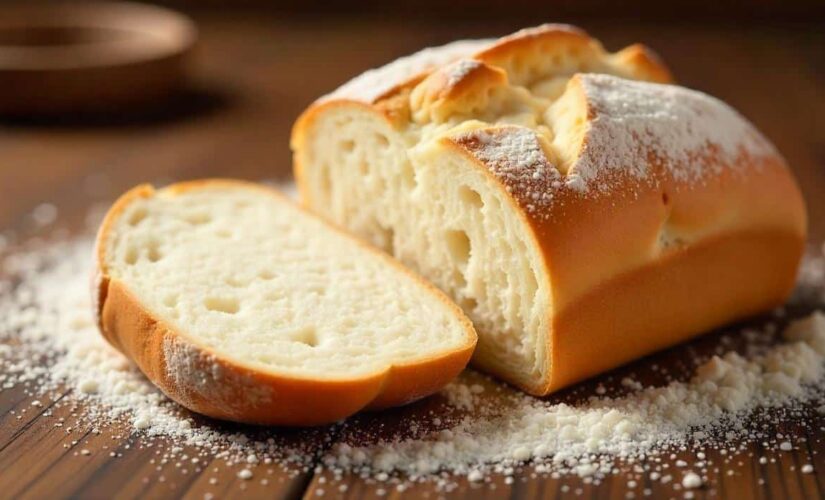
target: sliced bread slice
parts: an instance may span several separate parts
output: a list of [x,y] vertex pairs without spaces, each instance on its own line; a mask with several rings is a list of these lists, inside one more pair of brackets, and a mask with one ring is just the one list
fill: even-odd
[[130,190],[115,203],[102,223],[97,242],[96,310],[102,334],[171,398],[195,412],[222,419],[261,424],[312,425],[336,421],[364,409],[375,409],[404,404],[437,391],[464,368],[476,344],[476,335],[467,317],[442,293],[390,258],[302,210],[272,189],[239,181],[208,180],[177,184],[157,191],[147,184]]

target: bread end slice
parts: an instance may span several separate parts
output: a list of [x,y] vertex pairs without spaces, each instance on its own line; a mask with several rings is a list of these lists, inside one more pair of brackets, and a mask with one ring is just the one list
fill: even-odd
[[122,195],[106,216],[97,237],[95,278],[92,292],[101,332],[110,343],[132,360],[164,393],[188,409],[215,418],[258,424],[301,426],[331,423],[365,409],[378,409],[408,403],[437,391],[464,369],[475,347],[476,335],[468,319],[444,294],[378,251],[305,212],[272,189],[240,181],[208,180],[176,184],[160,190],[144,184]]

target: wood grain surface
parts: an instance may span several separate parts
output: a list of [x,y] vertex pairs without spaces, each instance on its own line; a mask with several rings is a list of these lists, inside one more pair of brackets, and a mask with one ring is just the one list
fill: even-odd
[[[289,131],[294,118],[311,100],[357,73],[415,49],[461,37],[501,35],[520,27],[506,23],[425,25],[420,23],[318,20],[290,21],[267,15],[209,14],[197,16],[202,36],[188,89],[170,101],[109,116],[81,116],[44,120],[0,120],[0,229],[22,235],[33,232],[32,209],[45,201],[58,206],[58,228],[80,228],[91,206],[103,206],[129,187],[147,181],[158,183],[209,176],[286,180],[290,172]],[[0,498],[162,498],[185,497],[272,498],[323,497],[544,498],[579,496],[583,498],[682,497],[682,493],[619,464],[620,472],[595,486],[575,477],[536,477],[527,467],[510,484],[500,476],[482,487],[462,481],[450,492],[438,491],[430,485],[416,485],[402,492],[354,476],[343,478],[344,492],[328,473],[286,471],[275,466],[257,465],[253,481],[238,480],[233,469],[204,462],[182,471],[172,463],[160,464],[155,458],[167,442],[144,443],[116,425],[90,433],[54,427],[54,417],[71,416],[71,405],[58,407],[51,418],[42,417],[51,405],[35,406],[22,388],[0,391]],[[825,45],[825,33],[817,23],[742,25],[645,24],[598,21],[582,25],[611,49],[642,40],[659,51],[682,83],[714,94],[736,107],[778,145],[797,175],[808,202],[812,243],[825,239]],[[794,452],[778,453],[753,445],[726,467],[710,471],[710,486],[695,492],[695,497],[816,499],[825,495],[825,418],[811,411],[805,419],[776,429],[801,444]],[[360,415],[341,427],[319,431],[315,437],[329,444],[374,427],[380,418],[387,433],[402,427],[406,416],[428,412],[440,404],[436,397],[383,415]],[[643,381],[654,380],[649,368],[654,362],[678,371],[686,354],[713,350],[722,337],[717,332],[599,378],[613,384],[629,369]],[[594,390],[594,381],[554,398],[582,397]],[[719,465],[726,461],[720,450],[707,450],[710,459]],[[802,464],[814,464],[814,474],[801,474]],[[777,459],[760,465],[760,455]]]

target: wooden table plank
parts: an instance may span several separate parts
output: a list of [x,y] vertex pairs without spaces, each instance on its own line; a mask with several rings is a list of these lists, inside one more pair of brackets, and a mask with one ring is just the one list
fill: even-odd
[[[158,109],[101,119],[62,122],[0,122],[0,227],[25,233],[33,227],[27,214],[40,202],[57,204],[61,226],[79,228],[90,205],[108,201],[137,182],[161,182],[207,176],[227,176],[251,179],[284,178],[289,172],[288,138],[292,121],[311,100],[353,75],[408,51],[460,37],[499,35],[518,27],[511,22],[420,25],[352,19],[342,23],[330,20],[294,21],[267,16],[199,15],[203,38],[196,65],[197,82],[190,91]],[[399,493],[393,485],[375,484],[354,476],[335,483],[330,472],[290,474],[276,467],[256,466],[253,481],[238,480],[233,469],[205,458],[198,471],[189,466],[185,475],[174,463],[158,464],[158,457],[172,445],[129,436],[125,428],[115,425],[96,434],[54,427],[55,417],[40,418],[22,388],[0,391],[0,491],[2,495],[36,498],[84,497],[157,498],[216,496],[314,498],[320,489],[333,498],[385,497],[438,497],[446,494],[419,483]],[[815,24],[746,26],[671,24],[661,25],[597,21],[583,25],[612,49],[641,39],[659,51],[683,83],[719,96],[742,111],[779,146],[798,176],[810,208],[812,242],[825,239],[825,98],[825,33]],[[728,466],[719,450],[705,451],[719,470],[708,470],[713,487],[696,492],[696,497],[821,498],[825,476],[824,418],[812,412],[806,424],[774,430],[809,439],[793,453],[766,451],[756,443]],[[502,475],[491,478],[495,488],[460,480],[449,496],[460,498],[559,498],[577,494],[587,498],[625,498],[629,492],[642,499],[647,488],[654,497],[674,497],[674,488],[620,465],[622,472],[594,486],[574,477],[533,477],[528,467],[508,485]],[[425,412],[438,401],[428,401],[391,415],[357,417],[343,429],[342,439],[357,439],[358,431],[372,427],[371,420],[400,421],[405,412]],[[643,373],[654,361],[675,366],[693,349],[709,348],[713,337],[649,358],[627,369]],[[816,474],[800,474],[802,464],[813,463]],[[53,411],[70,419],[71,407],[60,407]],[[761,455],[777,461],[760,465]],[[85,447],[91,454],[74,456]]]

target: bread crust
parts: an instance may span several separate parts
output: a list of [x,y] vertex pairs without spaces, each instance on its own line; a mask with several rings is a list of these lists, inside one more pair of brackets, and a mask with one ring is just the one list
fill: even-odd
[[[102,334],[108,342],[134,362],[148,378],[168,396],[190,410],[215,418],[255,424],[293,426],[311,426],[335,422],[362,410],[372,410],[405,404],[436,392],[461,372],[470,359],[476,343],[476,334],[469,320],[443,293],[381,252],[328,224],[329,230],[339,232],[406,274],[432,293],[458,316],[466,333],[466,343],[460,349],[436,354],[412,363],[392,365],[381,371],[350,379],[323,379],[297,376],[254,368],[202,345],[196,339],[177,329],[145,306],[129,290],[127,285],[109,275],[106,264],[106,242],[115,223],[128,205],[137,199],[155,195],[154,187],[141,185],[122,195],[114,204],[105,217],[97,236],[93,294],[95,311]],[[273,189],[241,181],[211,179],[175,184],[164,189],[174,193],[223,185],[258,190],[292,203]]]
[[[609,193],[592,192],[587,195],[562,183],[542,191],[539,185],[524,185],[498,172],[495,163],[483,149],[493,135],[518,134],[525,127],[490,125],[462,134],[445,134],[436,144],[445,154],[464,156],[466,164],[487,176],[510,208],[523,221],[535,248],[539,249],[553,308],[547,311],[545,378],[535,383],[526,383],[503,369],[479,350],[472,363],[533,394],[543,395],[720,326],[781,304],[792,290],[806,238],[807,215],[801,193],[785,161],[759,132],[748,130],[748,136],[763,149],[762,154],[723,155],[715,146],[703,147],[694,161],[702,163],[701,179],[681,178],[668,160],[651,151],[643,162],[648,175],[644,181],[620,171],[601,172],[610,185]],[[470,57],[496,67],[506,67],[509,60],[520,55],[529,62],[542,44],[556,43],[558,50],[590,51],[600,58],[600,45],[575,28],[547,25],[522,31],[494,43]],[[399,109],[410,100],[389,98],[373,102],[349,99],[328,100],[311,106],[296,123],[292,140],[295,174],[305,203],[311,206],[301,153],[315,121],[338,106],[360,106],[399,130],[407,119]],[[648,48],[637,44],[606,56],[632,78],[668,83],[671,74]],[[599,114],[582,92],[585,123],[592,124]],[[534,209],[536,193],[552,195],[552,204]],[[563,162],[542,153],[542,162],[551,170]],[[427,95],[450,97],[450,89],[427,88]],[[574,76],[568,84],[568,91],[582,85],[581,76]],[[584,152],[592,138],[585,134],[577,154]],[[658,242],[672,231],[675,235],[666,247]],[[403,95],[405,84],[398,84],[395,95]],[[566,180],[569,172],[559,169],[559,179]],[[454,87],[472,85],[459,79]],[[467,72],[466,78],[473,78],[480,72]],[[427,84],[449,79],[428,79]]]
[[[534,243],[543,255],[544,275],[549,276],[553,308],[548,314],[547,346],[549,375],[537,385],[526,385],[481,355],[473,358],[473,364],[535,395],[545,395],[648,354],[676,344],[714,328],[783,304],[793,289],[806,238],[806,212],[800,190],[781,156],[742,160],[760,163],[746,165],[746,176],[731,168],[723,168],[720,176],[707,178],[701,187],[689,186],[660,169],[656,186],[643,190],[631,179],[614,188],[613,195],[600,198],[583,197],[570,189],[558,193],[550,215],[526,209],[531,200],[493,173],[468,145],[446,138],[443,145],[467,156],[474,166],[499,185],[501,195],[529,228]],[[651,256],[651,248],[664,224],[674,224],[691,237],[688,245],[673,247]]]

